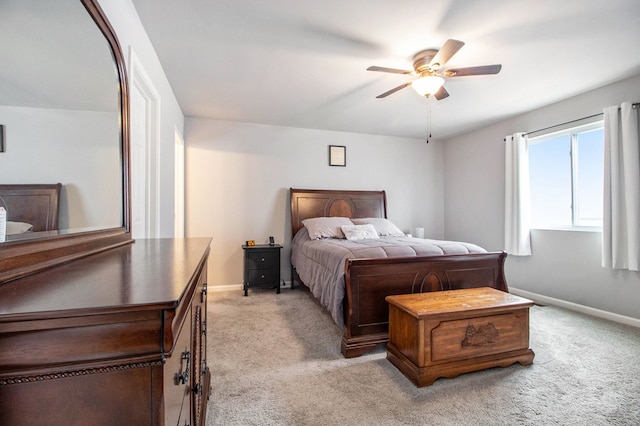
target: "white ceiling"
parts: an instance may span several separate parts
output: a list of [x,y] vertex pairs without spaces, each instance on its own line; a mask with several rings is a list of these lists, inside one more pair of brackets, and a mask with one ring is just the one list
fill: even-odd
[[[421,138],[427,135],[429,108],[431,112],[431,132],[434,139],[444,139],[640,73],[640,0],[395,0],[132,0],[185,115],[295,127]],[[441,101],[420,97],[409,87],[381,100],[374,97],[414,77],[365,71],[371,65],[411,70],[413,54],[423,49],[440,47],[449,37],[467,43],[447,64],[445,68],[503,64],[499,75],[450,78],[444,85],[451,96]]]

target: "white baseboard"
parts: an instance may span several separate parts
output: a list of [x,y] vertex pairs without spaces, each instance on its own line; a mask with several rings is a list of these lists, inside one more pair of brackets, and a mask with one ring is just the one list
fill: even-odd
[[284,279],[281,283],[281,289],[291,289],[291,281],[284,281]]
[[545,304],[552,305],[583,313],[608,320],[633,326],[640,328],[640,319],[634,318],[594,308],[542,295],[511,287],[509,287],[509,292],[522,297],[530,299],[539,304]]
[[234,284],[230,285],[212,285],[208,286],[207,290],[210,292],[219,292],[238,291],[242,291],[243,289],[243,284]]
[[[208,291],[215,292],[241,291],[243,290],[243,284],[233,284],[229,285],[214,285],[208,286]],[[291,281],[282,281],[280,288],[283,289],[291,289]]]

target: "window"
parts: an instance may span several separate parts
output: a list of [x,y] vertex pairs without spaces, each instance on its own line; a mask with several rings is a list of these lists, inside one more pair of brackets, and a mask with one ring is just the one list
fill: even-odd
[[530,192],[531,196],[531,228],[561,228],[602,227],[603,201],[604,133],[602,121],[529,139]]

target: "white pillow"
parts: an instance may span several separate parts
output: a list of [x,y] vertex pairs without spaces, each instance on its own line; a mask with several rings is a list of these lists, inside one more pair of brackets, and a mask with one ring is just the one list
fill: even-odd
[[341,226],[341,229],[348,240],[359,240],[374,239],[378,239],[379,237],[373,225],[369,224],[365,224],[363,225],[345,225]]
[[319,217],[315,218],[310,218],[302,221],[303,225],[307,228],[310,239],[334,238],[345,239],[344,235],[341,229],[341,225],[353,225],[350,219],[345,217]]
[[356,224],[369,224],[373,225],[376,231],[379,236],[404,236],[405,234],[394,224],[389,220],[385,218],[355,218],[351,221]]
[[6,235],[20,234],[28,231],[31,230],[33,225],[28,223],[20,222],[7,221],[6,226]]

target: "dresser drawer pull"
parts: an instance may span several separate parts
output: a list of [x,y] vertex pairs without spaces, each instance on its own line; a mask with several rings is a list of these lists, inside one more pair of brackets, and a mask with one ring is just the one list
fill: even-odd
[[201,295],[201,303],[204,303],[206,298],[207,292],[208,291],[207,284],[204,284],[202,288]]
[[177,385],[184,384],[186,384],[189,377],[190,363],[191,354],[189,351],[185,351],[182,355],[181,362],[181,368],[182,366],[182,361],[186,361],[186,365],[183,371],[177,373]]
[[195,384],[193,387],[192,392],[197,395],[200,396],[202,395],[202,386],[199,384]]

